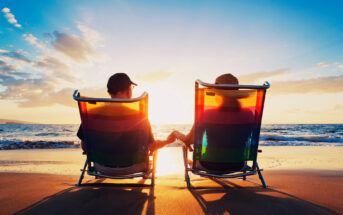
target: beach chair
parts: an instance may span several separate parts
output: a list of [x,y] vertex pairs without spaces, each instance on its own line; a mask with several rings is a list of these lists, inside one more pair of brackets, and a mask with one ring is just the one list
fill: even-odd
[[[148,93],[143,93],[140,97],[131,99],[90,98],[81,96],[77,89],[72,96],[78,103],[82,124],[82,128],[84,139],[84,143],[86,151],[84,153],[87,157],[78,182],[77,186],[81,185],[85,171],[89,175],[99,178],[125,179],[138,177],[151,178],[151,185],[154,186],[157,151],[153,152],[149,152],[148,144],[149,144],[150,125],[148,121]],[[102,167],[116,168],[131,167],[138,164],[141,167],[138,172],[123,173],[115,174],[105,174]]]
[[[270,86],[268,82],[261,86],[245,85],[209,84],[198,80],[195,83],[195,110],[194,133],[194,150],[183,144],[183,150],[185,170],[185,179],[187,183],[187,187],[191,188],[189,172],[203,177],[214,178],[231,178],[242,177],[245,181],[247,176],[258,174],[264,188],[268,188],[267,187],[257,161],[257,154],[262,151],[258,149],[262,115],[266,91]],[[193,160],[188,159],[190,151],[193,151]]]

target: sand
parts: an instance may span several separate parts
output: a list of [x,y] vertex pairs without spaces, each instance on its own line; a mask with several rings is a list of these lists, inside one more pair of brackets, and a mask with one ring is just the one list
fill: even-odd
[[[191,175],[193,189],[188,190],[184,181],[181,148],[164,148],[159,153],[156,183],[155,188],[149,187],[150,180],[135,179],[127,180],[94,179],[94,177],[87,176],[84,181],[89,185],[78,188],[75,187],[84,158],[79,149],[33,150],[0,151],[0,196],[0,214],[149,214],[343,214],[343,147],[264,147],[259,159],[260,166],[265,169],[263,173],[269,189],[263,189],[257,176],[250,176],[246,182],[240,179],[220,180],[212,180]],[[96,186],[90,186],[92,182],[97,182]]]

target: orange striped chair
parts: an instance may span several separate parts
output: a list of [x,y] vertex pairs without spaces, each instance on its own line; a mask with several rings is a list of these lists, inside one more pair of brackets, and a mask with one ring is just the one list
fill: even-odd
[[[81,118],[86,158],[86,161],[79,180],[77,186],[81,185],[86,169],[88,174],[97,178],[104,178],[123,179],[139,177],[151,178],[151,184],[154,185],[156,160],[157,152],[149,153],[149,137],[151,129],[148,119],[148,93],[143,93],[141,97],[130,99],[90,98],[86,97],[81,97],[77,90],[75,90],[73,97],[78,103]],[[108,174],[108,169],[115,171]]]
[[247,176],[258,173],[260,179],[264,187],[267,187],[257,162],[257,153],[262,151],[258,149],[262,116],[266,90],[270,87],[268,82],[261,86],[245,85],[210,84],[197,80],[195,84],[195,110],[194,133],[194,145],[193,160],[188,160],[189,147],[183,146],[185,171],[185,177],[188,187],[191,188],[190,180],[188,172],[205,177],[232,178],[241,177],[245,180]]

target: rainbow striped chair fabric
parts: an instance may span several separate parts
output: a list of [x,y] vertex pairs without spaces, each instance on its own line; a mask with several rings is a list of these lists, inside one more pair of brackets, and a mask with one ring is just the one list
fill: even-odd
[[[188,172],[206,177],[228,178],[241,177],[245,180],[248,175],[258,174],[262,183],[265,188],[267,187],[257,162],[257,153],[262,151],[258,149],[263,109],[266,91],[270,86],[268,82],[261,86],[249,85],[238,85],[210,84],[197,80],[195,84],[195,111],[194,134],[194,145],[193,160],[191,163],[188,159],[189,148],[183,145],[185,172],[185,178],[187,182],[187,187],[191,187],[190,180]],[[247,165],[252,163],[251,167]]]
[[[157,152],[149,153],[149,145],[151,128],[148,119],[148,93],[143,93],[141,97],[130,99],[119,99],[95,98],[81,97],[76,89],[73,96],[78,103],[82,126],[83,139],[87,158],[77,186],[81,184],[84,174],[87,168],[87,174],[100,178],[107,178],[120,179],[140,177],[148,178],[151,174],[151,184],[154,185],[154,181]],[[127,174],[107,175],[96,167],[101,166],[112,168],[117,168],[130,167],[138,164],[142,167],[140,172]]]

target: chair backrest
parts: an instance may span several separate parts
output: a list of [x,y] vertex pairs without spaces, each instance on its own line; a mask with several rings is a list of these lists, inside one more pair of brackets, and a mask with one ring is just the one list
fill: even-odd
[[193,159],[201,161],[222,163],[226,162],[230,163],[247,161],[249,160],[256,161],[263,108],[266,90],[269,86],[268,81],[264,86],[241,85],[218,85],[205,83],[197,80],[195,86],[195,112],[194,135],[194,148]]
[[75,91],[74,95],[74,99],[78,101],[79,108],[81,119],[85,146],[86,148],[88,161],[96,162],[101,164],[115,166],[115,165],[128,166],[137,163],[148,162],[148,151],[149,137],[151,129],[148,119],[148,94],[144,93],[141,97],[133,99],[101,99],[82,97]]

